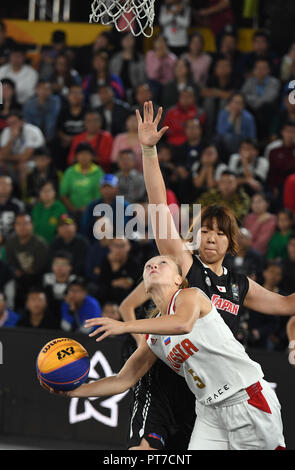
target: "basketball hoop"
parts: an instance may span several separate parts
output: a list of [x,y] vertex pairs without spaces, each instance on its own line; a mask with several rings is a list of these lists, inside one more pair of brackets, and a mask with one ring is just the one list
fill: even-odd
[[154,9],[154,0],[93,0],[91,8],[92,11],[90,15],[89,22],[100,22],[104,25],[114,24],[116,28],[119,32],[127,31],[131,31],[134,36],[138,36],[142,34],[146,37],[151,37],[153,33]]

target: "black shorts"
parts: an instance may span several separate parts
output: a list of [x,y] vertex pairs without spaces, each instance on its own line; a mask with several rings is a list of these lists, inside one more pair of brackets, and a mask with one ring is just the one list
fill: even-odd
[[166,365],[162,361],[158,360],[148,373],[144,376],[136,386],[134,390],[134,398],[129,429],[129,436],[127,448],[138,446],[143,438],[147,441],[152,448],[159,449],[183,450],[187,449],[195,420],[195,397],[186,384],[185,379],[179,376]]

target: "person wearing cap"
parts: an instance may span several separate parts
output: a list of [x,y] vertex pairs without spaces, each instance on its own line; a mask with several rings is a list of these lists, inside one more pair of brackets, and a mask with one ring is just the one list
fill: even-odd
[[61,181],[60,188],[60,193],[61,199],[69,212],[81,214],[86,208],[89,203],[94,200],[101,197],[100,187],[99,184],[105,174],[101,167],[93,162],[95,158],[95,153],[91,145],[86,142],[82,143],[76,148],[75,155],[77,162],[66,170]]
[[17,94],[17,99],[20,104],[23,104],[34,95],[34,91],[38,80],[38,73],[29,65],[25,64],[25,53],[23,48],[19,46],[15,46],[15,48],[11,50],[9,58],[9,63],[4,65],[0,67],[0,80],[4,78],[9,78],[15,82]]
[[54,258],[57,252],[63,251],[69,253],[71,256],[72,261],[73,273],[77,275],[84,275],[84,266],[86,257],[89,247],[89,243],[86,238],[77,232],[77,224],[71,216],[67,214],[62,214],[59,219],[57,231],[57,235],[50,245],[50,259]]
[[119,186],[119,181],[118,177],[112,174],[105,174],[100,183],[100,187],[101,197],[91,202],[86,208],[82,216],[80,224],[80,229],[81,233],[91,241],[94,241],[93,228],[97,218],[93,215],[94,209],[97,205],[102,204],[107,204],[110,208],[112,212],[113,220],[111,220],[114,229],[114,233],[116,233],[117,212],[120,212],[124,214],[124,227],[129,219],[129,217],[125,215],[125,212],[128,205],[128,202],[121,198],[117,200],[115,196],[118,196]]

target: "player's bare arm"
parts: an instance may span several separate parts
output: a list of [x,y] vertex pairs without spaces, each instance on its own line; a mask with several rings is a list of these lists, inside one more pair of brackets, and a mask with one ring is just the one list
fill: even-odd
[[247,294],[245,298],[244,305],[248,308],[252,309],[261,313],[272,315],[287,315],[285,316],[295,315],[295,294],[287,296],[283,296],[269,291],[255,282],[249,278],[249,289]]
[[[171,214],[167,204],[166,189],[159,164],[156,145],[164,134],[168,128],[164,127],[159,132],[157,128],[162,116],[162,108],[160,108],[154,120],[153,105],[151,101],[144,104],[144,114],[142,119],[138,110],[136,112],[138,123],[138,137],[142,147],[143,161],[143,171],[147,193],[149,200],[149,204],[161,205],[160,220],[152,220],[153,229],[156,239],[157,246],[160,254],[170,254],[175,256],[182,268],[183,274],[186,275],[190,268],[192,263],[192,256],[189,251],[183,249],[183,243],[176,228]],[[166,223],[167,236],[162,239],[160,235],[160,224]]]

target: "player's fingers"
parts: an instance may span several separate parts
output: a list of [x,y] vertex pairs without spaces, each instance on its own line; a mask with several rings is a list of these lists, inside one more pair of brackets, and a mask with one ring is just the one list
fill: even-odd
[[100,342],[101,341],[110,335],[110,333],[111,332],[107,331],[105,333],[98,338],[97,337],[96,342]]
[[153,104],[152,101],[149,101],[149,113],[150,121],[153,122],[154,112],[153,108]]
[[145,102],[144,103],[143,111],[144,117],[144,122],[148,122],[148,109],[147,104],[149,103]]
[[169,128],[170,127],[166,126],[162,128],[158,133],[158,134],[160,137],[161,138]]
[[136,109],[136,115],[138,124],[142,124],[142,119],[140,113],[138,109]]
[[157,114],[154,122],[157,127],[160,121],[162,116],[163,109],[164,108],[160,107]]
[[105,327],[100,327],[98,328],[87,336],[92,337],[103,331],[105,331]]

